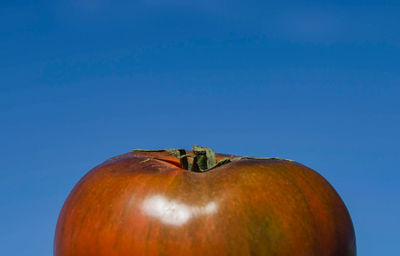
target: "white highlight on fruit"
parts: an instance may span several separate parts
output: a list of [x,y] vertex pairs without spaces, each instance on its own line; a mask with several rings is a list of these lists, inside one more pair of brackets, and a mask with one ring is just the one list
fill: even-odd
[[193,206],[182,203],[176,200],[170,199],[164,196],[160,195],[156,195],[147,198],[143,201],[142,206],[142,211],[147,214],[158,219],[164,223],[177,226],[184,224],[194,217],[205,214],[212,214],[216,212],[218,207],[217,203],[213,201],[203,206]]

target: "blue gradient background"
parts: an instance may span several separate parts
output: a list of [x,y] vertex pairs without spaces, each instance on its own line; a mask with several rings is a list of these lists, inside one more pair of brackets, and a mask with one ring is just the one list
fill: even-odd
[[400,72],[400,1],[256,1],[192,1],[174,0],[110,1],[102,0],[42,1],[2,0],[0,4],[0,159],[0,242],[2,255],[51,255],[54,231],[58,214],[66,197],[76,182],[90,169],[110,157],[137,148],[189,147],[193,144],[207,145],[219,152],[259,156],[272,156],[294,159],[318,171],[332,183],[348,206],[355,226],[359,256],[398,255],[400,221],[399,190]]

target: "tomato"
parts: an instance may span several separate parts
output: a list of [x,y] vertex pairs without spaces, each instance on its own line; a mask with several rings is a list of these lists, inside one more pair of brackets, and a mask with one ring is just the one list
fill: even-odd
[[239,157],[221,154],[214,154],[212,150],[202,147],[195,147],[191,153],[180,150],[165,150],[153,151],[139,150],[114,157],[91,170],[75,186],[65,202],[58,219],[54,243],[54,256],[116,256],[149,255],[224,255],[351,256],[356,255],[355,236],[351,219],[347,209],[337,192],[320,174],[303,165],[286,159]]

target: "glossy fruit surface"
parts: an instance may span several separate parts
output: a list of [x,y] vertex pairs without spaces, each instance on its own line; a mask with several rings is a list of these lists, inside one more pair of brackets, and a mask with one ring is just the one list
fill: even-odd
[[[346,207],[339,196],[328,182],[319,174],[301,164],[286,160],[274,159],[240,159],[204,172],[193,172],[181,168],[179,158],[158,152],[132,152],[113,158],[94,168],[78,182],[66,200],[59,217],[55,235],[54,256],[121,256],[144,255],[228,255],[331,256],[356,256],[354,229]],[[216,154],[217,160],[232,156]]]

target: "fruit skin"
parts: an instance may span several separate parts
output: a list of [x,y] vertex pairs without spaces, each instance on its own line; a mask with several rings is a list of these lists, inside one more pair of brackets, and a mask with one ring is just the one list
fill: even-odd
[[[351,218],[342,200],[333,188],[321,175],[299,163],[276,159],[244,159],[227,164],[203,173],[190,172],[179,167],[179,160],[171,156],[160,156],[160,152],[131,152],[113,158],[94,168],[77,183],[65,202],[60,214],[56,229],[54,244],[54,256],[116,256],[149,255],[264,255],[294,256],[356,256],[355,236]],[[216,154],[218,160],[228,155]],[[149,160],[150,156],[158,159]]]

